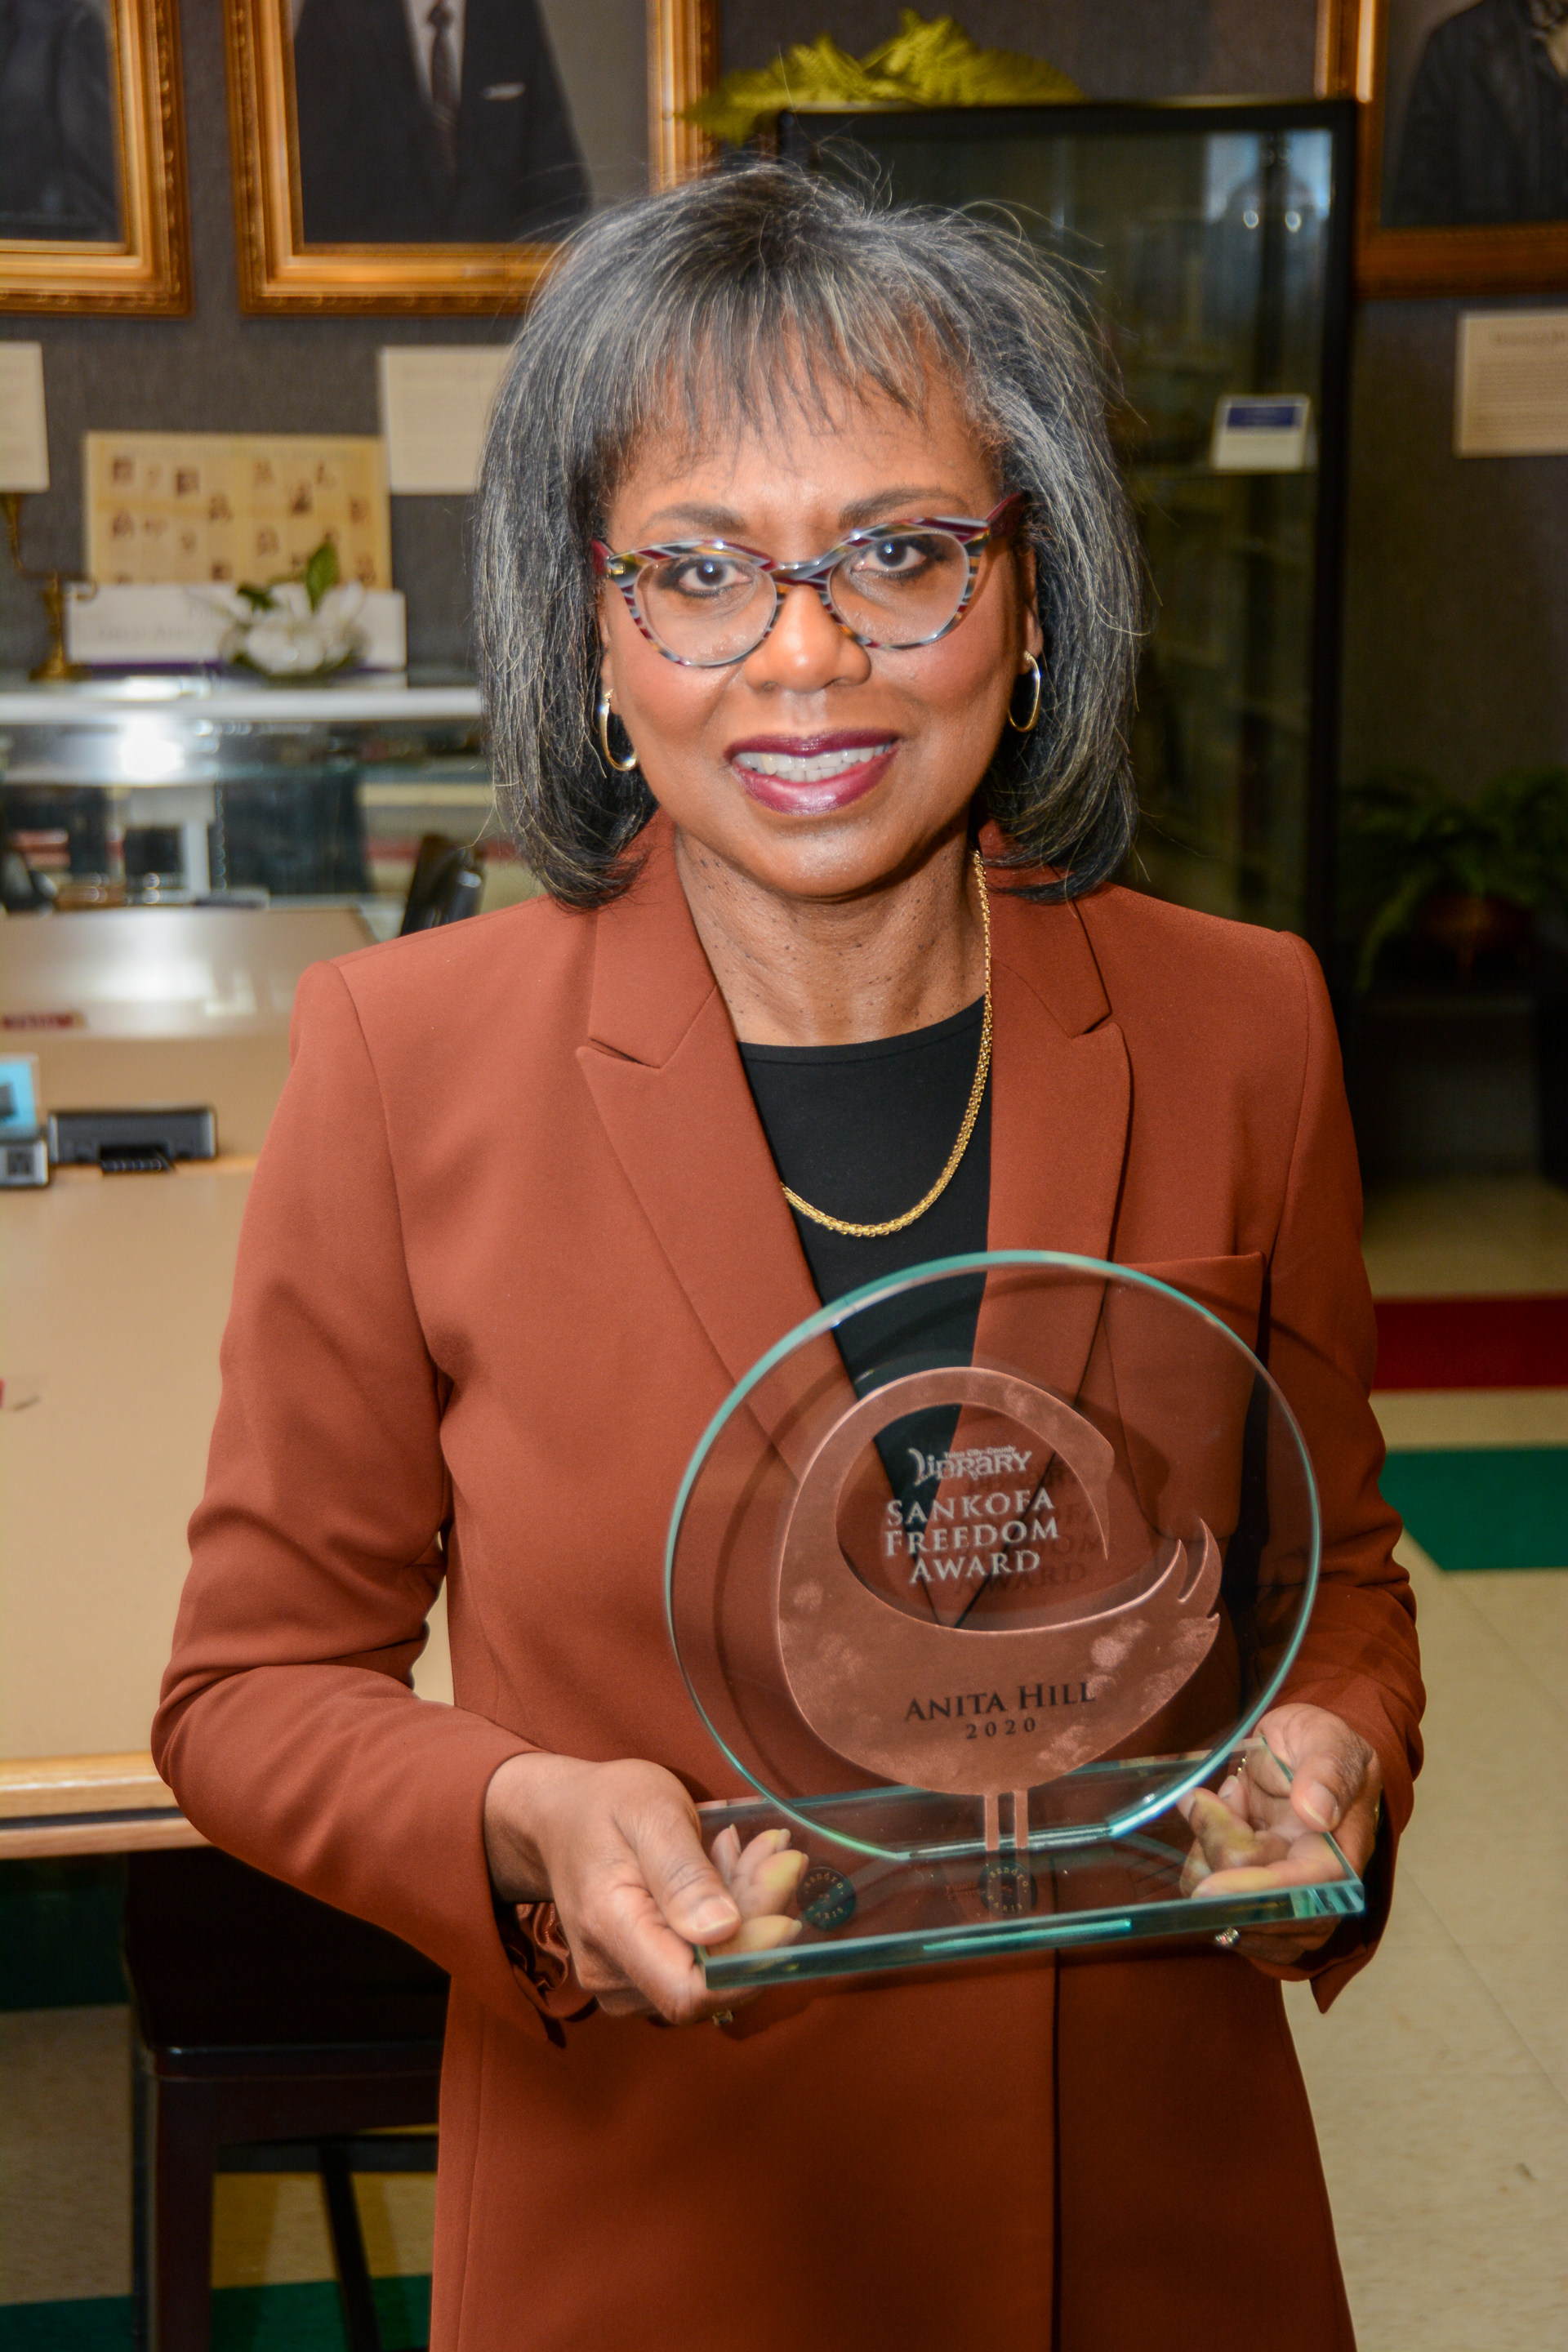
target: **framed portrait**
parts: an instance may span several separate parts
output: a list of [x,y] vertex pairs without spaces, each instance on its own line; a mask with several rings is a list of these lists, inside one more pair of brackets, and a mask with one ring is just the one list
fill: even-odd
[[0,0],[0,310],[10,311],[100,311],[176,316],[190,308],[190,273],[176,0]]
[[1568,0],[1321,0],[1320,65],[1327,88],[1361,100],[1356,278],[1365,295],[1450,295],[1568,290]]
[[556,244],[586,212],[697,169],[708,143],[679,113],[708,87],[717,68],[717,0],[226,0],[231,124],[242,309],[253,313],[496,312],[525,302]]

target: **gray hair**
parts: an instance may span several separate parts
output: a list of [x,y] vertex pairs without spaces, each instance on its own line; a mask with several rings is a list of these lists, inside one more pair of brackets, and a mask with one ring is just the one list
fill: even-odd
[[1021,541],[1034,549],[1046,685],[1037,726],[1026,735],[1005,730],[981,790],[1017,868],[1054,866],[1064,878],[1028,896],[1079,896],[1106,880],[1126,855],[1136,818],[1126,739],[1140,620],[1140,560],[1105,428],[1106,381],[1096,346],[1064,292],[1016,229],[934,209],[895,208],[871,194],[773,163],[723,171],[597,216],[572,237],[521,331],[492,416],[482,465],[477,523],[477,633],[500,808],[521,854],[554,898],[581,908],[605,904],[636,876],[632,845],[656,806],[642,775],[608,769],[593,725],[599,648],[592,548],[616,486],[651,426],[682,417],[694,436],[755,413],[757,398],[799,403],[837,389],[880,393],[918,414],[932,363],[949,373],[1007,489],[1026,493]]

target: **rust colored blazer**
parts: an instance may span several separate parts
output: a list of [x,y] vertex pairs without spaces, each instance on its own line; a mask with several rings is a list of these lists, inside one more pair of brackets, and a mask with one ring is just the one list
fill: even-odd
[[[493,1769],[527,1748],[662,1760],[700,1797],[739,1793],[686,1699],[661,1618],[662,1537],[687,1454],[736,1377],[817,1303],[659,819],[644,875],[626,899],[592,917],[539,902],[316,966],[299,990],[292,1071],[253,1182],[223,1360],[224,1392],[154,1749],[188,1816],[220,1847],[406,1937],[452,1973],[437,2206],[433,2346],[447,2352],[913,2352],[975,2338],[1030,2352],[1268,2346],[1275,2352],[1352,2346],[1315,2141],[1275,1980],[1205,1941],[1151,1955],[1002,1965],[762,2001],[727,2031],[607,2021],[508,1956],[487,1882],[480,1806]],[[1388,1787],[1373,1919],[1348,1925],[1315,1969],[1323,2003],[1370,1952],[1411,1795],[1420,1698],[1410,1597],[1376,1483],[1383,1452],[1367,1402],[1374,1328],[1358,1249],[1359,1185],[1329,1006],[1315,962],[1300,942],[1108,890],[1072,908],[995,898],[991,1246],[1047,1246],[1167,1269],[1215,1297],[1266,1304],[1268,1360],[1302,1423],[1323,1488],[1327,1574],[1289,1692],[1336,1710],[1378,1748]],[[446,1576],[457,1706],[419,1701],[406,1681],[441,1577]]]

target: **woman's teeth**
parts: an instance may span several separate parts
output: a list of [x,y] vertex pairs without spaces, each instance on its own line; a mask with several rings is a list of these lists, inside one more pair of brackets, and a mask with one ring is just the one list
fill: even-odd
[[871,746],[858,746],[807,757],[746,750],[736,755],[735,763],[753,772],[796,784],[810,784],[829,780],[892,751],[892,742]]

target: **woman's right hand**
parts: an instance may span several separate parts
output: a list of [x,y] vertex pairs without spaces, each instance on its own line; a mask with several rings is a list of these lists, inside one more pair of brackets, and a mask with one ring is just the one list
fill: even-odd
[[767,1832],[742,1850],[733,1831],[723,1833],[710,1861],[701,1843],[697,1809],[679,1780],[658,1765],[633,1760],[599,1764],[534,1751],[511,1758],[494,1773],[485,1794],[484,1830],[489,1871],[497,1892],[508,1903],[554,1901],[581,1987],[610,2015],[654,2011],[671,2023],[692,2022],[740,2005],[732,1991],[709,1992],[691,1947],[762,1949],[794,1938],[800,1923],[784,1915],[806,1858],[789,1849],[787,1832]]

